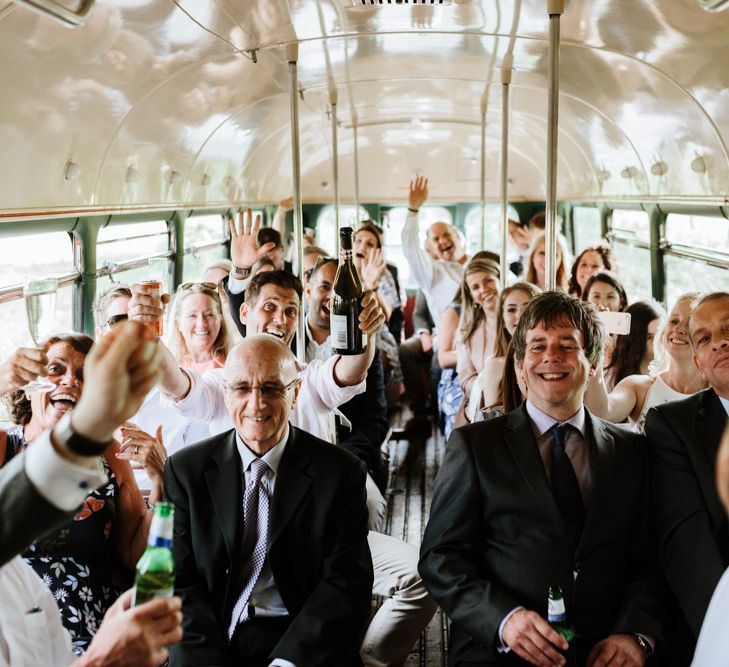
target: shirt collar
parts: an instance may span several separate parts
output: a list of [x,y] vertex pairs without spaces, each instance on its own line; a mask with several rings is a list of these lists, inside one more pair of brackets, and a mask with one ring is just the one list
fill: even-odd
[[729,414],[729,398],[725,398],[717,395],[719,399],[727,414],[728,416]]
[[568,419],[561,422],[550,415],[542,411],[534,405],[527,399],[526,404],[526,411],[536,431],[535,436],[539,437],[545,433],[556,423],[567,423],[571,425],[576,429],[585,437],[585,410],[583,405],[577,412]]
[[287,442],[289,434],[289,427],[288,424],[281,440],[272,448],[261,457],[258,456],[249,449],[236,430],[236,443],[238,451],[242,461],[244,473],[249,469],[254,459],[261,458],[271,469],[274,475],[277,473],[281,458]]

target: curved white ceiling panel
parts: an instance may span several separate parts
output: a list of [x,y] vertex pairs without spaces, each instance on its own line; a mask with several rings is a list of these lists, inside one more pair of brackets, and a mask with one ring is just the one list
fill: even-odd
[[[178,0],[172,4],[138,0],[99,0],[86,27],[71,31],[12,4],[0,12],[0,190],[2,211],[193,205],[275,201],[291,191],[287,42],[298,38],[303,192],[307,201],[331,201],[331,129],[328,117],[330,82],[337,90],[342,199],[354,197],[352,116],[358,119],[361,200],[400,201],[414,173],[431,175],[434,198],[446,201],[479,198],[481,99],[487,93],[487,194],[498,195],[501,124],[500,65],[511,43],[515,63],[511,89],[510,192],[515,199],[545,197],[547,19],[544,0],[464,0],[445,7],[351,7],[350,0]],[[562,27],[558,197],[563,198],[615,198],[719,200],[729,197],[729,68],[725,67],[729,12],[708,14],[685,0],[567,0]],[[69,160],[79,166],[72,179],[63,177]]]

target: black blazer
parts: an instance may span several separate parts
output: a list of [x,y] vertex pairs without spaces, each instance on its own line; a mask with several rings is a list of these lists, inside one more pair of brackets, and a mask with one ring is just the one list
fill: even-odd
[[572,544],[553,496],[524,405],[508,415],[454,430],[448,442],[444,461],[437,477],[429,522],[424,535],[419,569],[429,591],[452,620],[449,660],[452,665],[462,661],[487,662],[498,660],[498,627],[506,615],[518,605],[546,616],[548,587],[562,586],[569,617],[587,647],[613,633],[638,632],[658,639],[662,636],[655,608],[656,569],[652,563],[645,521],[646,489],[646,450],[643,438],[587,414],[586,429],[590,449],[592,482],[585,526],[579,544]]
[[715,587],[729,563],[729,523],[716,491],[714,476],[715,460],[720,439],[727,422],[727,415],[715,391],[708,389],[690,397],[651,408],[647,415],[645,430],[650,445],[652,510],[658,546],[659,563],[696,638]]
[[[272,655],[293,662],[298,667],[342,665],[362,665],[358,655],[358,637],[369,615],[373,575],[371,555],[367,543],[367,519],[364,466],[351,455],[292,426],[278,472],[269,521],[268,559],[281,597],[292,619]],[[165,494],[175,506],[173,550],[176,568],[176,594],[183,598],[183,641],[170,649],[170,666],[224,665],[228,626],[233,607],[242,589],[240,556],[243,522],[242,512],[243,470],[232,430],[178,451],[168,459],[165,469]]]

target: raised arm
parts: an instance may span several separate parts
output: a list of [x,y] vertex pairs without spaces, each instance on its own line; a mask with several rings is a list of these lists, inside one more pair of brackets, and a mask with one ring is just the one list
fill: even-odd
[[428,180],[423,177],[419,177],[410,183],[408,203],[408,214],[401,235],[403,252],[410,267],[413,276],[421,289],[426,291],[430,289],[434,280],[435,262],[423,248],[419,238],[418,210],[427,199],[428,193]]
[[604,375],[601,367],[590,381],[585,396],[585,404],[592,414],[599,417],[615,423],[620,423],[639,412],[642,405],[645,394],[653,379],[647,376],[639,375],[634,375],[626,377],[617,384],[612,392],[608,393],[604,380]]
[[44,350],[36,348],[17,348],[12,355],[0,368],[0,397],[16,390],[40,376],[46,375],[47,358]]

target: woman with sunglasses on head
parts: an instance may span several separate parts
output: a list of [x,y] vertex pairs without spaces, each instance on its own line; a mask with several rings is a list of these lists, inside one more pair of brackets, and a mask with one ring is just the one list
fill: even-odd
[[220,296],[215,283],[184,283],[178,289],[175,295],[168,327],[167,344],[181,366],[191,368],[203,373],[213,368],[221,368],[224,364],[230,346],[230,342],[223,314]]
[[[23,556],[54,595],[65,627],[71,634],[74,652],[80,655],[86,649],[107,611],[123,590],[118,570],[119,563],[131,572],[144,551],[152,517],[136,484],[127,457],[117,443],[113,443],[101,458],[105,473],[109,480],[105,486],[91,491],[73,519],[57,530],[45,536],[27,549]],[[21,347],[0,369],[0,389],[15,425],[0,433],[0,467],[28,448],[46,430],[54,427],[76,406],[84,389],[84,362],[94,340],[83,334],[75,333],[51,336],[42,350]],[[49,392],[25,391],[22,386],[38,375],[45,375],[57,387]],[[162,470],[150,496],[151,503],[162,499]]]

